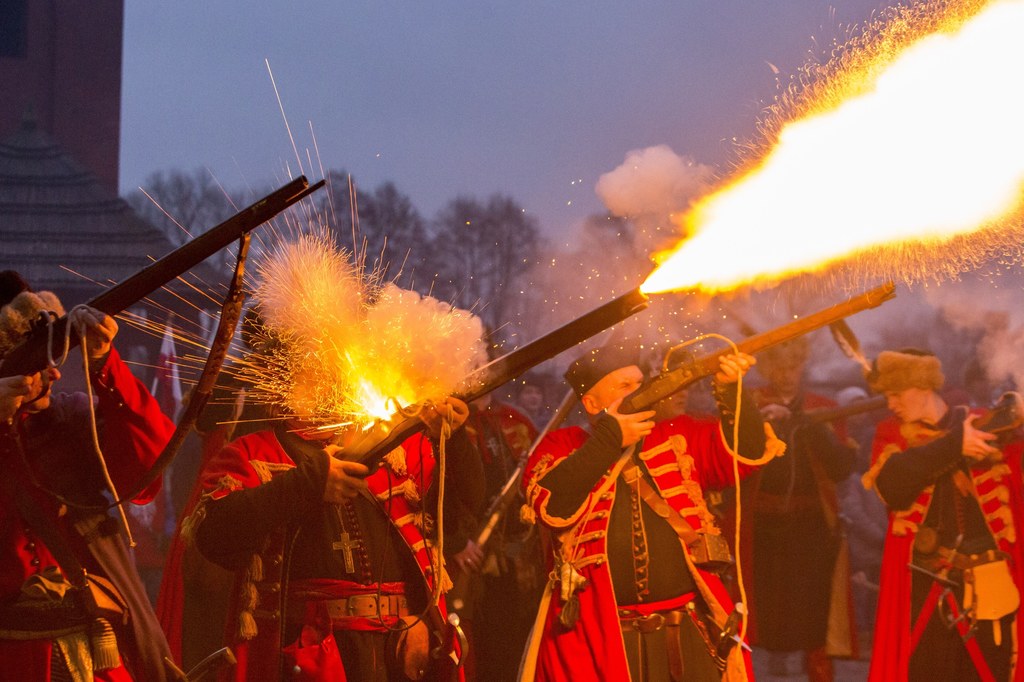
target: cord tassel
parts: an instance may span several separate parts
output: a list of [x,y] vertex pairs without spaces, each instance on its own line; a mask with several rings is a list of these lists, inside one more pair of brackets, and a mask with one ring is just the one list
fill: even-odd
[[94,670],[100,671],[118,668],[121,664],[117,641],[112,625],[105,618],[96,618],[90,627],[90,644]]

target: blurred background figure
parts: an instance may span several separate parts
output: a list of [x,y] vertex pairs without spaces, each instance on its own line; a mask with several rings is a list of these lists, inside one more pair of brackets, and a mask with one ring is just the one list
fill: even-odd
[[526,373],[515,382],[515,391],[513,397],[514,407],[520,412],[528,417],[536,429],[546,423],[552,411],[550,405],[552,398],[549,393],[552,382],[548,376],[538,371],[532,371]]
[[859,386],[848,386],[836,393],[836,402],[840,408],[856,409],[859,405],[868,408],[869,402],[879,407],[845,417],[847,432],[858,446],[853,473],[838,485],[841,515],[849,547],[851,582],[859,641],[862,655],[869,649],[877,604],[879,574],[888,516],[885,505],[874,491],[865,489],[860,478],[869,468],[871,447],[877,422],[885,416],[884,406],[877,398],[871,399],[866,389]]
[[1009,421],[1013,428],[1003,438],[984,429],[982,411],[949,405],[940,394],[945,380],[940,360],[929,351],[910,348],[879,353],[867,379],[872,389],[885,396],[892,416],[879,423],[872,449],[872,464],[862,481],[884,500],[890,512],[880,580],[880,592],[870,680],[908,679],[913,682],[929,680],[1020,679],[1023,671],[1014,659],[1024,624],[1017,614],[1024,582],[1024,551],[1018,538],[1024,518],[1021,469],[1020,396],[1010,402]]
[[848,554],[840,523],[836,485],[853,470],[856,448],[846,437],[845,424],[840,420],[828,422],[811,419],[812,411],[837,407],[834,400],[803,390],[804,372],[810,351],[806,337],[770,348],[758,357],[757,370],[767,383],[753,392],[762,415],[788,447],[785,455],[760,468],[744,486],[744,522],[751,531],[750,563],[745,566],[744,576],[752,606],[753,643],[775,654],[769,658],[770,673],[785,674],[788,652],[802,651],[809,681],[826,682],[833,679],[831,656],[856,656],[856,634],[850,604]]
[[501,496],[504,487],[522,464],[538,433],[531,420],[519,410],[495,399],[489,393],[471,404],[465,429],[483,464],[487,501],[482,510],[474,510],[465,516],[467,522],[453,533],[445,544],[458,550],[448,560],[454,586],[447,596],[450,608],[458,613],[471,644],[465,667],[467,680],[510,681],[515,679],[520,657],[536,612],[543,580],[543,563],[537,529],[520,521],[519,511],[524,501],[521,485],[513,484],[506,496]]

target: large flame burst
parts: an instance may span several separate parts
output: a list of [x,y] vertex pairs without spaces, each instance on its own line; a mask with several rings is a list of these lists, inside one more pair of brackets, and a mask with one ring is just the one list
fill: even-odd
[[256,401],[283,406],[289,415],[326,428],[365,427],[392,416],[398,408],[456,392],[463,378],[486,360],[480,319],[436,299],[364,276],[346,251],[337,248],[327,234],[300,236],[269,251],[257,264],[258,282],[252,293],[262,318],[253,348],[236,371],[239,379],[251,387]]
[[1024,183],[1024,39],[1024,0],[926,2],[891,11],[835,53],[831,62],[806,69],[798,90],[786,93],[762,125],[764,151],[739,171],[733,181],[698,202],[680,223],[688,238],[674,252],[658,255],[659,267],[641,287],[648,293],[682,288],[721,291],[747,284],[777,281],[800,272],[818,272],[842,262],[855,278],[895,277],[910,281],[954,275],[1000,252],[1019,256],[1024,230],[1019,217]]

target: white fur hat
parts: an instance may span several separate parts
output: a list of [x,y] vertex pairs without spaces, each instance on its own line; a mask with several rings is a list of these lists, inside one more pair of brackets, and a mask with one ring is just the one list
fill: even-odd
[[29,291],[22,291],[7,304],[0,308],[0,357],[4,356],[13,348],[21,342],[41,313],[52,312],[59,316],[64,316],[64,309],[56,295],[48,291],[35,292]]
[[883,351],[877,356],[872,370],[867,377],[868,384],[876,393],[884,393],[888,391],[901,391],[911,387],[935,391],[941,389],[944,383],[944,377],[939,359],[930,353],[913,349],[908,349],[903,351]]

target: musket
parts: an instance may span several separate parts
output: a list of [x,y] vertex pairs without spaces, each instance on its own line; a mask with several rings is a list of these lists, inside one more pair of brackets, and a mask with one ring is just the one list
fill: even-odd
[[[736,346],[739,351],[754,354],[778,344],[786,342],[861,311],[878,306],[895,297],[895,285],[890,282],[840,303],[797,320],[738,342]],[[734,352],[731,346],[684,363],[673,369],[663,372],[626,398],[619,407],[620,414],[633,413],[650,408],[655,404],[701,379],[719,371],[721,357]]]
[[501,519],[518,493],[518,485],[527,464],[539,445],[546,435],[560,426],[569,415],[575,406],[577,400],[574,391],[570,390],[563,399],[549,421],[533,441],[530,448],[519,460],[516,467],[503,486],[501,490],[491,503],[484,516],[484,521],[477,529],[473,538],[478,547],[484,548]]
[[[89,301],[87,305],[113,316],[146,297],[239,238],[255,229],[324,185],[323,179],[311,186],[305,176],[300,176],[199,236],[191,240],[128,278],[104,291]],[[67,320],[65,315],[48,324],[37,325],[18,346],[14,347],[0,362],[0,377],[33,374],[49,366],[49,359],[63,354]],[[78,345],[79,341],[73,333],[69,340],[69,348]]]
[[803,417],[806,422],[815,424],[829,422],[885,408],[887,403],[886,397],[880,395],[870,398],[856,401],[844,406],[828,408],[818,408],[805,411]]
[[[539,363],[549,359],[646,308],[649,298],[638,288],[613,300],[471,373],[466,382],[469,388],[457,395],[465,401],[472,401],[513,379]],[[895,285],[890,282],[838,304],[788,324],[741,341],[738,346],[742,352],[754,353],[795,338],[858,312],[878,306],[895,296]],[[731,347],[705,356],[659,375],[625,400],[619,409],[624,413],[645,409],[702,378],[718,371],[720,357],[731,352]],[[419,419],[395,415],[389,420],[379,422],[362,434],[360,438],[338,454],[341,458],[362,462],[372,467],[387,453],[425,425]]]
[[[463,383],[467,388],[456,395],[468,403],[492,391],[537,365],[609,328],[646,308],[649,302],[648,297],[637,288],[599,307],[547,334],[471,372]],[[371,466],[413,434],[425,427],[419,418],[406,418],[398,414],[386,421],[382,420],[364,432],[357,441],[347,446],[337,456],[345,459],[363,462]]]

